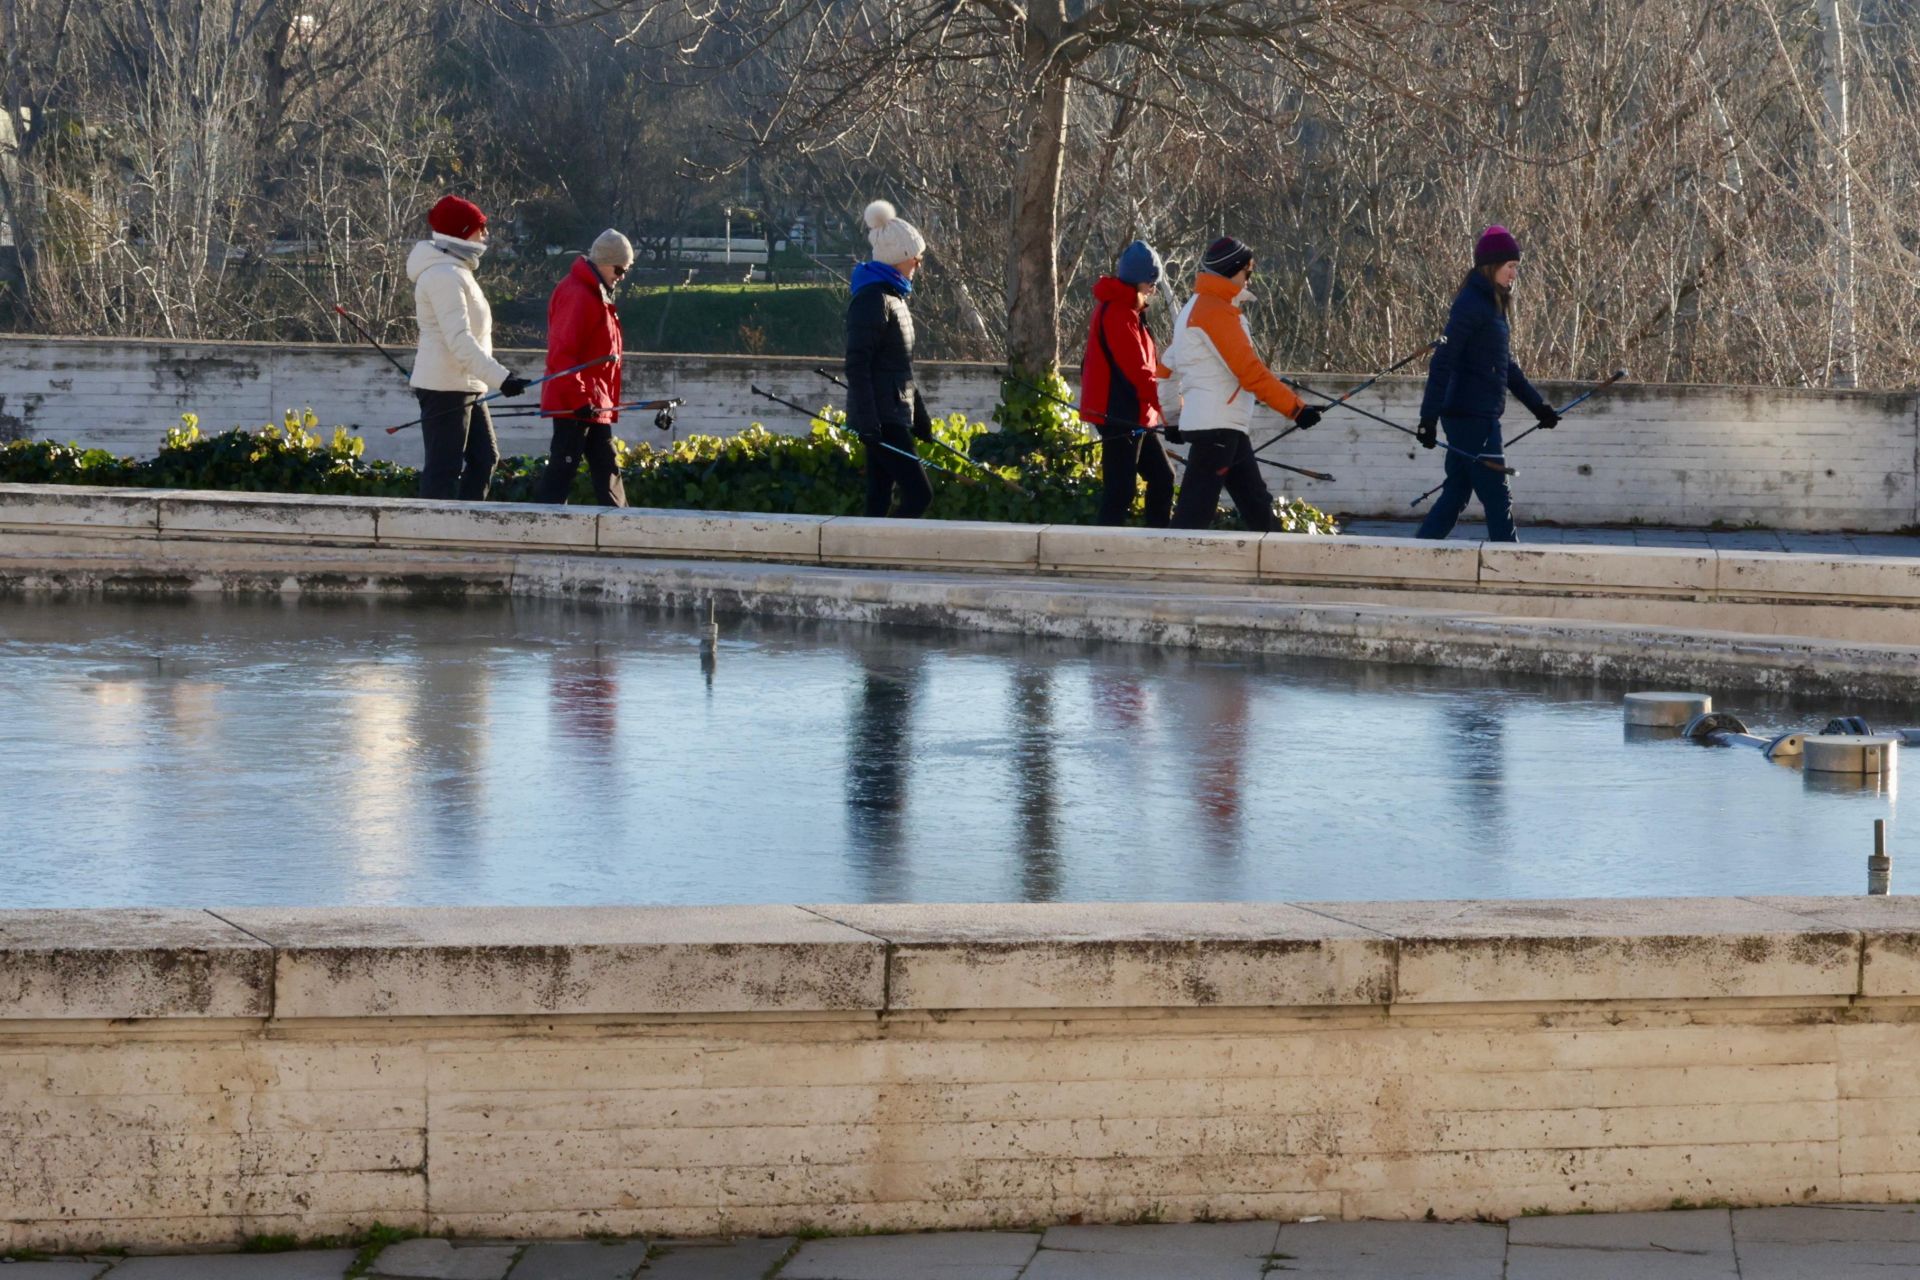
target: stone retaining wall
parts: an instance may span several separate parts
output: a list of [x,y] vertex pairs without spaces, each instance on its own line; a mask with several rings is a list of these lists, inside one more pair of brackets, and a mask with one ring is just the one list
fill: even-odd
[[261,1233],[322,1234],[382,1223],[462,1234],[709,1233],[973,1227],[1066,1220],[1457,1216],[1662,1208],[1677,1200],[1767,1203],[1920,1199],[1920,913],[1909,898],[1464,903],[958,906],[0,912],[0,1250],[226,1242]]
[[[1920,525],[1920,394],[1622,384],[1581,408],[1559,431],[1531,436],[1513,455],[1521,519],[1565,523],[1744,524],[1790,529],[1892,530]],[[126,453],[149,454],[182,412],[196,412],[207,430],[277,421],[283,410],[313,406],[326,423],[362,426],[372,456],[418,461],[418,438],[377,430],[416,417],[415,404],[398,374],[370,349],[348,346],[71,339],[0,335],[0,440],[19,435],[77,441]],[[626,384],[637,393],[684,396],[678,433],[729,434],[756,420],[781,432],[805,428],[795,416],[750,394],[753,383],[809,406],[839,403],[837,390],[811,372],[822,360],[645,354],[628,357]],[[1365,515],[1408,517],[1410,500],[1439,480],[1441,455],[1353,414],[1336,410],[1319,429],[1292,437],[1272,456],[1337,476],[1334,483],[1308,482],[1270,472],[1270,481],[1329,510]],[[927,363],[919,368],[934,407],[985,421],[998,396],[997,373],[983,365]],[[1422,379],[1386,379],[1356,402],[1410,426],[1416,418]],[[547,430],[524,421],[502,427],[508,454],[546,452]],[[502,358],[522,372],[540,367],[542,353],[514,351]],[[621,430],[633,440],[660,440],[648,421],[628,421]],[[1314,384],[1339,393],[1357,379],[1313,374]],[[1571,383],[1542,386],[1557,404],[1578,393]],[[1255,432],[1263,438],[1284,424],[1261,410]],[[1508,420],[1513,433],[1529,424],[1518,408]]]

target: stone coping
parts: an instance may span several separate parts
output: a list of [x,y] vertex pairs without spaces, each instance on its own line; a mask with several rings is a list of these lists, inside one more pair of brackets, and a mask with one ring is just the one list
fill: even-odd
[[0,1020],[245,1018],[302,1019],[772,1014],[863,1015],[974,1010],[1409,1009],[1437,1006],[1736,999],[1807,1001],[1920,997],[1920,896],[1821,898],[1693,898],[1412,902],[1181,904],[1143,903],[521,908],[408,908],[0,911]]
[[786,564],[1259,584],[1554,596],[1581,595],[1746,603],[1827,603],[1920,609],[1920,558],[1697,549],[1418,541],[1396,538],[1131,529],[643,509],[611,510],[517,504],[0,484],[0,531],[117,542],[221,542],[514,553],[541,550],[600,556],[693,558]]

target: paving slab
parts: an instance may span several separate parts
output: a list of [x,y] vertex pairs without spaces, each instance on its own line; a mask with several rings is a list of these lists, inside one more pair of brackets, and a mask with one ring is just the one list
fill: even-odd
[[8,1262],[0,1255],[0,1265],[5,1265],[0,1274],[6,1280],[94,1280],[106,1270],[108,1263],[74,1259],[60,1259],[26,1262]]
[[1050,1227],[1041,1238],[1042,1250],[1080,1251],[1116,1255],[1241,1258],[1263,1258],[1272,1252],[1280,1224],[1269,1221],[1248,1222],[1130,1225],[1071,1225]]
[[781,1280],[923,1280],[1017,1280],[1034,1255],[1040,1239],[1038,1234],[1003,1232],[938,1232],[921,1234],[859,1237],[819,1240],[807,1243],[779,1273]]
[[1732,1253],[1733,1241],[1730,1213],[1724,1209],[1606,1214],[1552,1215],[1516,1218],[1507,1225],[1511,1245],[1537,1245],[1598,1249],[1650,1249],[1700,1253]]
[[1738,1247],[1739,1274],[1742,1280],[1913,1280],[1920,1275],[1920,1244],[1908,1242],[1867,1241],[1839,1241],[1807,1244],[1743,1243]]
[[1507,1244],[1507,1230],[1500,1225],[1463,1223],[1381,1222],[1331,1222],[1283,1225],[1276,1244],[1276,1272],[1283,1275],[1391,1278],[1395,1280],[1502,1280]]
[[1735,1241],[1743,1256],[1749,1243],[1900,1242],[1915,1246],[1913,1261],[1920,1265],[1920,1206],[1839,1206],[1835,1205],[1734,1210],[1731,1216]]
[[630,1280],[647,1262],[649,1245],[641,1240],[603,1242],[585,1241],[536,1243],[528,1247],[509,1274],[509,1280]]
[[1713,1280],[1738,1280],[1739,1274],[1732,1252],[1705,1254],[1648,1250],[1583,1249],[1537,1246],[1510,1246],[1504,1280]]
[[656,1255],[644,1272],[644,1280],[762,1280],[793,1246],[793,1237],[673,1241],[655,1241]]
[[[114,1265],[109,1274],[110,1280],[341,1280],[356,1258],[355,1250],[316,1250],[278,1253],[232,1254],[129,1258]],[[16,1275],[11,1268],[0,1274],[10,1280]]]
[[444,1239],[416,1239],[397,1243],[386,1248],[375,1259],[368,1275],[383,1280],[504,1280],[520,1247],[516,1245],[456,1245]]
[[1176,1280],[1263,1280],[1268,1263],[1258,1258],[1198,1257],[1175,1258],[1164,1255],[1137,1255],[1091,1252],[1041,1250],[1025,1270],[1018,1273],[1021,1280]]

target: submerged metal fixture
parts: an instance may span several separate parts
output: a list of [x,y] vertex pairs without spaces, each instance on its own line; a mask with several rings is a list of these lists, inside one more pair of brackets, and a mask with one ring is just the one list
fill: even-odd
[[1696,718],[1713,710],[1711,695],[1687,692],[1646,691],[1627,693],[1624,700],[1625,724],[1636,727],[1680,730]]
[[1794,759],[1802,756],[1804,735],[1793,731],[1770,738],[1752,734],[1744,723],[1731,713],[1709,712],[1690,720],[1682,731],[1684,736],[1697,743],[1716,746],[1745,746],[1759,750],[1770,760]]
[[1874,850],[1868,860],[1868,895],[1886,895],[1890,893],[1891,859],[1886,847],[1886,819],[1875,819],[1874,824]]
[[1896,772],[1898,740],[1889,737],[1852,734],[1820,734],[1807,736],[1804,741],[1804,765],[1807,771],[1862,776],[1888,776]]
[[1876,732],[1864,718],[1859,716],[1845,716],[1831,718],[1821,733],[1829,735],[1848,735],[1890,738],[1908,745],[1920,745],[1920,728],[1887,729]]

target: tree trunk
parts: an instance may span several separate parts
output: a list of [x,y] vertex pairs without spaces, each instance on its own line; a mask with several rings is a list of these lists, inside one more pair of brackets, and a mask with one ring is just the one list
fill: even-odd
[[1006,349],[1011,365],[1033,375],[1058,367],[1059,288],[1058,275],[1058,207],[1066,146],[1069,81],[1064,69],[1045,66],[1045,60],[1029,56],[1028,63],[1041,62],[1043,77],[1016,140],[1007,271],[1008,332]]
[[1846,389],[1857,385],[1857,338],[1855,330],[1854,235],[1851,189],[1850,120],[1848,82],[1847,14],[1845,0],[1821,0],[1820,11],[1825,56],[1824,95],[1826,110],[1824,160],[1832,178],[1833,292],[1827,363],[1829,385]]

